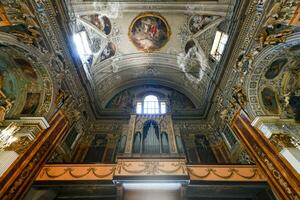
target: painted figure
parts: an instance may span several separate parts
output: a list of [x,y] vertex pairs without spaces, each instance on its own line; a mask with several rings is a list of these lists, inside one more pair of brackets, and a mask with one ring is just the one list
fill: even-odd
[[156,13],[148,13],[150,14],[145,13],[147,14],[142,14],[135,18],[132,23],[129,29],[129,36],[131,40],[137,48],[147,52],[152,52],[150,51],[158,50],[166,44],[170,36],[170,32],[169,27],[167,23],[163,17]]

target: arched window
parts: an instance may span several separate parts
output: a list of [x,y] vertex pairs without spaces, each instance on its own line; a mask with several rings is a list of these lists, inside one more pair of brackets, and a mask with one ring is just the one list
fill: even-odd
[[156,96],[152,95],[149,95],[144,98],[144,113],[147,114],[159,114],[159,105],[158,98]]
[[165,114],[166,112],[166,102],[162,101],[159,101],[157,97],[153,95],[149,95],[144,98],[143,102],[137,102],[136,109],[137,114]]

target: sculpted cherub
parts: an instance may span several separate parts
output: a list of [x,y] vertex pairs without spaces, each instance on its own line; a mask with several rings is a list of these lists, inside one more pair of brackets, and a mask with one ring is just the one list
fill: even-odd
[[237,85],[233,87],[233,95],[232,95],[238,105],[239,104],[242,108],[246,105],[247,101],[247,97],[244,93],[243,89],[241,85]]

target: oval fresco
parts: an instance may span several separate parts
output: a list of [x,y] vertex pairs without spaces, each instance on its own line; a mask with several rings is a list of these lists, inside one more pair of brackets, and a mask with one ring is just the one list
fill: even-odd
[[265,74],[265,77],[268,79],[272,79],[279,75],[280,72],[283,67],[288,61],[286,58],[280,58],[282,59],[278,59],[271,63],[271,64]]
[[91,15],[90,18],[91,23],[95,26],[101,31],[103,32],[107,35],[111,34],[110,33],[112,28],[111,27],[111,23],[108,17],[106,16],[101,16],[97,14],[93,15]]
[[128,34],[130,39],[133,43],[138,49],[143,51],[148,52],[156,51],[160,49],[167,43],[169,39],[171,34],[169,26],[167,22],[160,14],[156,13],[143,13],[136,17],[132,22],[129,28],[129,32]]
[[265,108],[269,111],[275,114],[277,114],[279,113],[278,106],[276,98],[276,94],[275,93],[272,89],[268,88],[264,88],[261,93],[262,101]]

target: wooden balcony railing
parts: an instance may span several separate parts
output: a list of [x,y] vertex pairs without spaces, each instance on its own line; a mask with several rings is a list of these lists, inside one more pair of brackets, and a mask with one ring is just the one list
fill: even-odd
[[175,177],[181,177],[185,180],[190,181],[218,181],[261,182],[265,182],[266,178],[255,165],[186,165],[185,160],[179,159],[125,159],[119,160],[117,164],[49,164],[44,166],[40,171],[35,181],[86,181],[90,180],[99,181],[103,180],[110,181],[129,178],[128,177],[134,178],[137,177],[139,181],[150,177],[155,178],[159,178],[159,180],[171,180]]

